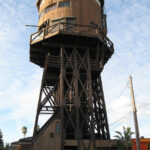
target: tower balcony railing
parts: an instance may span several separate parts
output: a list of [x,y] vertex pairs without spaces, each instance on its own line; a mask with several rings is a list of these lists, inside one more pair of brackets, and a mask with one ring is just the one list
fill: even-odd
[[113,44],[110,40],[103,32],[100,28],[96,27],[89,26],[85,25],[73,24],[59,22],[59,23],[53,25],[43,29],[39,31],[32,34],[30,38],[30,44],[33,44],[39,41],[49,38],[49,37],[59,33],[69,33],[74,35],[95,36],[99,37],[100,40],[108,47],[113,51],[114,47],[113,49]]

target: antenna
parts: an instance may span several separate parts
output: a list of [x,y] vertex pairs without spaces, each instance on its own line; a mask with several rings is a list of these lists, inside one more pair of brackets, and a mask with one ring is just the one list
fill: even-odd
[[39,27],[41,26],[33,25],[24,25],[27,27]]

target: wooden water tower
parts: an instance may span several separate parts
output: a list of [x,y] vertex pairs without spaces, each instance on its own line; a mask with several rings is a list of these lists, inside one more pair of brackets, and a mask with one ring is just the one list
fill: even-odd
[[[105,65],[114,52],[113,44],[107,37],[107,31],[106,16],[104,13],[104,0],[37,0],[36,4],[38,9],[39,15],[38,31],[31,35],[30,44],[30,61],[43,68],[44,68],[39,98],[34,129],[32,150],[93,150],[97,150],[104,146],[110,138],[103,90],[101,78],[101,73]],[[48,115],[49,117],[48,121],[39,129],[38,124],[40,115]]]

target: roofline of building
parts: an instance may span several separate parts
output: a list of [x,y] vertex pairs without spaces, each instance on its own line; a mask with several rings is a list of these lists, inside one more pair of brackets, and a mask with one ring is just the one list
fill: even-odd
[[[150,138],[140,138],[140,142],[150,142]],[[134,138],[133,137],[132,142],[136,142],[136,139]]]

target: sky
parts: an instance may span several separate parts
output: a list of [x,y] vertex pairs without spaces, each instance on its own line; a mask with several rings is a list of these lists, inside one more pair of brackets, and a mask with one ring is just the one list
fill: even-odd
[[[132,111],[129,85],[128,82],[130,73],[132,75],[138,116],[140,136],[150,137],[150,80],[150,10],[149,12],[150,4],[150,0],[106,0],[105,7],[105,11],[107,15],[108,36],[114,44],[115,48],[115,53],[106,65],[102,73],[103,86],[104,90],[107,113],[111,138],[115,135],[116,130],[122,131],[122,126],[131,127],[132,131],[134,131],[134,125]],[[22,126],[27,126],[28,129],[27,136],[32,136],[38,99],[42,75],[42,69],[39,67],[29,62],[29,38],[32,33],[36,32],[37,28],[29,28],[25,27],[26,24],[37,25],[38,19],[38,15],[34,0],[28,0],[24,1],[16,0],[7,0],[4,2],[0,0],[0,129],[2,130],[5,142],[13,142],[23,137],[21,130]]]

